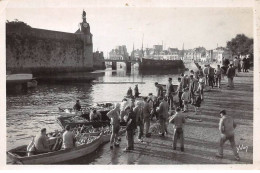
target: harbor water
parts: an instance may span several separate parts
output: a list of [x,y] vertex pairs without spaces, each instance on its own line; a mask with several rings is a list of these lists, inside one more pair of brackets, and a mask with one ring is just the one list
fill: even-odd
[[[74,105],[76,100],[79,99],[82,105],[87,104],[92,104],[95,102],[106,102],[121,101],[130,86],[133,90],[135,86],[135,82],[143,82],[139,84],[138,83],[139,91],[143,97],[151,93],[155,94],[156,90],[154,84],[156,82],[166,84],[169,77],[173,77],[173,84],[177,84],[177,79],[180,74],[172,73],[147,75],[145,74],[140,74],[137,68],[132,68],[131,74],[127,74],[124,66],[115,71],[108,69],[101,71],[99,77],[95,80],[98,82],[86,83],[46,84],[40,84],[35,88],[29,90],[25,93],[19,93],[7,94],[6,129],[7,127],[7,150],[8,150],[21,145],[26,145],[31,141],[32,137],[39,133],[41,128],[47,128],[47,133],[61,128],[56,122],[55,117],[58,117],[58,107],[70,108]],[[124,83],[129,82],[131,83]]]

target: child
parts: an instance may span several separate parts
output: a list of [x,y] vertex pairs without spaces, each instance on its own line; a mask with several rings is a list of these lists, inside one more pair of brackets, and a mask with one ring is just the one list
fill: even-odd
[[193,104],[195,112],[195,113],[197,116],[197,112],[201,110],[199,110],[201,103],[201,97],[199,91],[196,91],[194,96],[194,100]]
[[183,112],[187,112],[188,110],[188,103],[190,99],[190,97],[189,88],[185,88],[184,91],[184,93],[183,93],[181,98],[184,106],[184,108]]

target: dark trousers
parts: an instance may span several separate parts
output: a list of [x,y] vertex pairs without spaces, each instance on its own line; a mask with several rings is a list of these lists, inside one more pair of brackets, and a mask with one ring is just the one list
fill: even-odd
[[181,149],[184,149],[184,140],[183,129],[181,128],[174,128],[173,139],[173,148],[175,149],[177,145],[177,139],[180,139],[181,147]]
[[236,147],[234,136],[234,135],[228,137],[224,135],[221,135],[220,144],[219,151],[219,155],[223,156],[223,146],[226,141],[229,140],[229,141],[231,145],[232,150],[235,156],[238,157],[238,153]]
[[171,109],[172,107],[173,109],[173,96],[171,95],[169,96],[167,96],[167,101]]
[[134,149],[134,130],[127,130],[126,133],[127,145],[127,149]]
[[138,121],[140,122],[137,122],[138,134],[138,139],[141,139],[143,136],[144,127],[144,123],[142,121]]
[[178,95],[179,100],[179,104],[180,108],[183,108],[182,99],[181,99],[183,92],[179,92]]
[[211,85],[213,89],[214,83],[214,76],[208,76],[208,81],[210,87]]
[[221,85],[221,75],[217,75],[216,78],[216,84],[219,88]]

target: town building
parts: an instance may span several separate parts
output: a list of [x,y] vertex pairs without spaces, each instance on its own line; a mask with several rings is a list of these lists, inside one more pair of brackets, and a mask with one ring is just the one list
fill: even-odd
[[120,60],[125,60],[129,58],[129,53],[128,55],[127,49],[125,45],[121,45],[123,46],[116,46],[114,50],[113,48],[109,53],[109,59]]

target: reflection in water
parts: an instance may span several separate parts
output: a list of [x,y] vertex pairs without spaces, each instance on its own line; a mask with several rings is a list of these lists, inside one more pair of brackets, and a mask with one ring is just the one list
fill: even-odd
[[[77,99],[81,100],[81,104],[90,104],[94,102],[113,101],[121,101],[126,94],[128,88],[130,87],[134,88],[134,84],[104,84],[82,83],[67,83],[62,85],[56,84],[39,84],[34,90],[29,90],[25,93],[17,94],[7,94],[7,113],[6,117],[7,137],[7,150],[23,144],[28,144],[32,136],[38,134],[41,128],[45,127],[49,132],[60,128],[58,124],[56,123],[55,118],[58,114],[58,107],[72,107]],[[131,74],[126,74],[125,70],[125,66],[123,66],[115,72],[108,68],[102,76],[97,77],[97,81],[108,82],[143,82],[146,84],[139,84],[139,91],[144,95],[148,95],[148,93],[155,93],[154,82],[165,83],[169,77],[173,77],[173,83],[177,82],[178,74],[144,74],[140,75],[137,68],[132,68]]]

